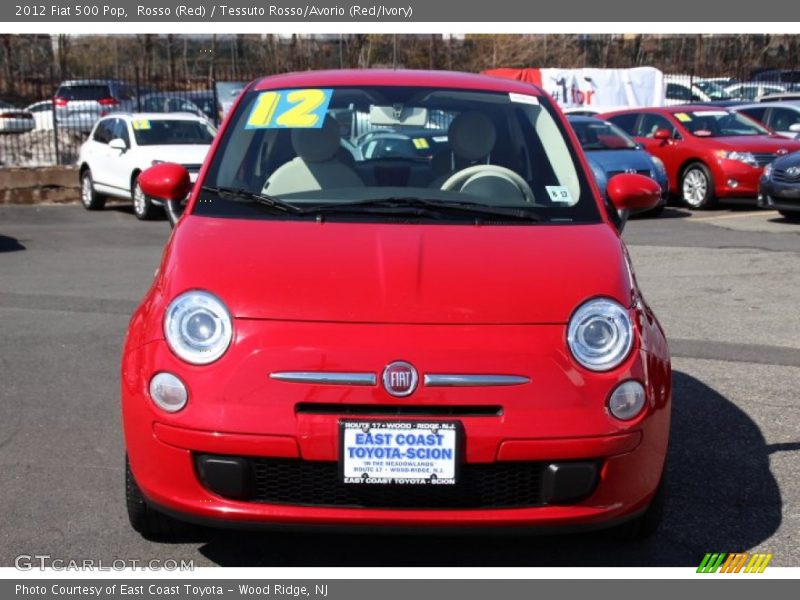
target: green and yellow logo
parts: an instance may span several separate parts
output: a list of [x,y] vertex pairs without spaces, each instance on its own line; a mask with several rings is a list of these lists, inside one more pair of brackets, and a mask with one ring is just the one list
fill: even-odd
[[706,553],[702,561],[697,569],[697,573],[763,573],[773,556],[771,553],[745,553]]

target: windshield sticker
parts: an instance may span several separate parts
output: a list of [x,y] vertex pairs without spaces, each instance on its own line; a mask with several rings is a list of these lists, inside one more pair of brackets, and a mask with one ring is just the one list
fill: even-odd
[[151,125],[149,119],[132,119],[132,126],[134,130],[147,130],[151,129]]
[[428,141],[424,138],[416,138],[412,140],[415,148],[419,150],[423,150],[428,149],[430,148]]
[[534,96],[523,94],[513,93],[509,93],[509,98],[511,102],[528,104],[533,105],[540,105],[538,98]]
[[702,129],[701,129],[693,132],[692,132],[694,136],[701,137],[710,137],[712,136],[712,132],[708,130]]
[[435,136],[432,138],[434,142],[439,143],[445,143],[449,140],[447,136]]
[[296,129],[307,128],[317,129],[322,128],[332,95],[333,89],[298,89],[296,90],[268,91],[260,93],[255,102],[246,123],[245,129],[280,128]]
[[686,113],[675,113],[675,116],[679,121],[684,122],[689,122],[693,119]]
[[567,187],[561,186],[545,186],[547,192],[552,202],[571,204],[574,204],[573,199]]

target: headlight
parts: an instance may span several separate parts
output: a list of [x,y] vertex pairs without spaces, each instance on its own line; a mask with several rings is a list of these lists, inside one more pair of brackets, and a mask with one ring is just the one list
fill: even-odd
[[753,167],[759,167],[758,163],[754,155],[750,152],[728,151],[721,150],[716,153],[719,158],[741,162],[749,165]]
[[633,344],[633,327],[627,310],[615,301],[601,298],[588,301],[579,307],[571,317],[568,328],[568,343],[570,350],[577,361],[587,369],[595,371],[606,371],[618,366],[627,356]]
[[662,160],[655,156],[650,156],[651,160],[655,166],[656,174],[666,175],[666,169],[664,164]]
[[765,178],[770,179],[773,168],[773,164],[769,162],[764,168],[762,175]]
[[231,341],[233,332],[231,318],[224,304],[210,293],[202,291],[189,291],[175,298],[166,310],[164,322],[164,331],[168,345],[176,355],[187,362],[194,364],[208,364],[220,358],[226,351]]

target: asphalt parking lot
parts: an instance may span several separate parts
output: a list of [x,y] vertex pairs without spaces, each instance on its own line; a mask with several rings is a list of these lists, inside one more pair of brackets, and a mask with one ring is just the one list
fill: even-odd
[[139,223],[126,206],[89,214],[78,206],[0,206],[0,566],[13,566],[17,554],[48,554],[58,559],[193,559],[196,565],[253,566],[696,566],[706,552],[762,551],[774,553],[771,565],[800,566],[800,394],[800,320],[796,306],[800,284],[800,224],[787,222],[775,212],[736,207],[694,214],[670,207],[660,219],[630,221],[625,233],[640,284],[667,331],[674,359],[674,414],[668,473],[671,485],[665,522],[658,536],[642,543],[622,543],[603,535],[482,538],[236,533],[201,530],[176,544],[145,542],[128,527],[123,496],[123,449],[118,402],[119,357],[128,317],[150,282],[169,231],[166,221]]

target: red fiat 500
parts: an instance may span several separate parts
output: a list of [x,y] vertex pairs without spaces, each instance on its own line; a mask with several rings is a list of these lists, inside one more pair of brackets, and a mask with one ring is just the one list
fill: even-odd
[[[131,320],[122,361],[122,405],[127,457],[127,503],[132,526],[147,537],[164,536],[184,521],[233,526],[367,526],[431,528],[529,528],[535,531],[618,525],[630,535],[649,532],[658,520],[670,418],[671,376],[665,335],[638,289],[620,233],[625,214],[655,207],[660,189],[650,178],[624,173],[609,180],[605,204],[568,124],[546,94],[529,84],[466,74],[404,71],[332,71],[274,76],[250,84],[229,114],[168,243],[155,280]],[[179,164],[159,164],[139,176],[143,192],[175,207],[189,192],[189,177]],[[381,152],[370,152],[368,140],[381,138]]]
[[647,151],[661,160],[666,167],[670,189],[675,190],[685,204],[692,209],[713,208],[718,198],[756,198],[763,167],[782,155],[800,150],[800,143],[772,133],[748,117],[726,109],[699,105],[684,105],[658,108],[634,109],[603,114],[600,118],[610,121],[624,130],[642,144]]

